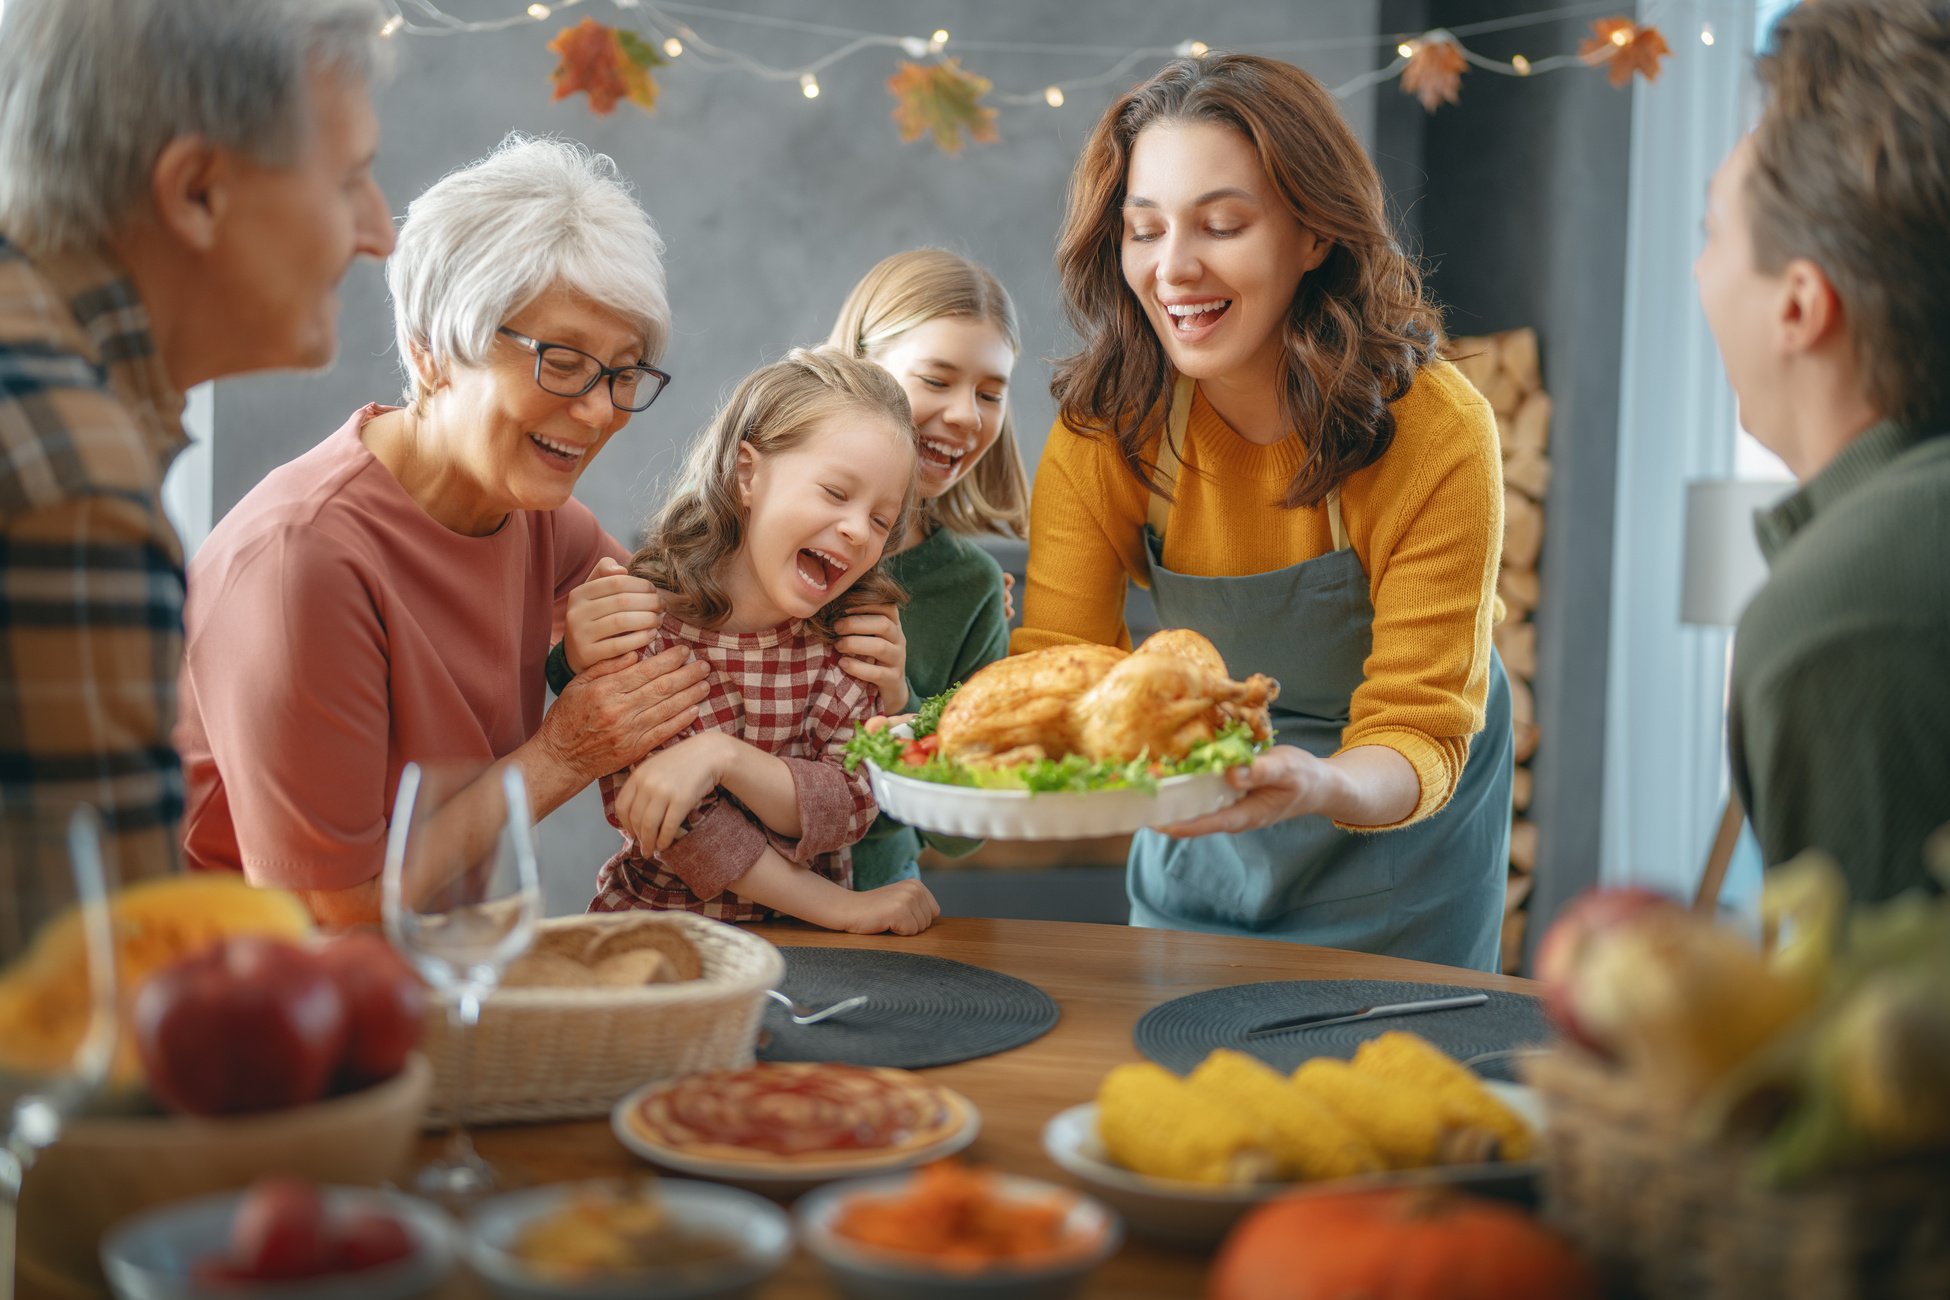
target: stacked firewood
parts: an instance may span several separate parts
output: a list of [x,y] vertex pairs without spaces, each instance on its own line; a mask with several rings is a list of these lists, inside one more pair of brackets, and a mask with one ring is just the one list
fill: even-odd
[[1527,328],[1487,336],[1447,340],[1443,351],[1490,402],[1499,426],[1505,494],[1504,537],[1499,589],[1506,613],[1493,634],[1507,670],[1512,695],[1516,761],[1508,886],[1503,934],[1503,968],[1514,973],[1520,964],[1538,847],[1538,827],[1529,815],[1539,731],[1535,719],[1533,687],[1537,666],[1537,626],[1535,615],[1539,597],[1539,561],[1544,531],[1544,507],[1550,476],[1548,448],[1552,408],[1550,396],[1542,390],[1537,337]]

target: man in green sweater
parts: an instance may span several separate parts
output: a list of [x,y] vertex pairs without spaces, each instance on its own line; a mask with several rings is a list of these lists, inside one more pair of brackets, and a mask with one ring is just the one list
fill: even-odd
[[1736,635],[1728,728],[1734,781],[1769,866],[1816,847],[1839,859],[1857,899],[1882,899],[1925,880],[1923,841],[1950,818],[1950,435],[1950,77],[1950,3],[1945,0],[1825,0],[1796,8],[1779,21],[1757,70],[1768,100],[1761,121],[1724,162],[1710,189],[1706,244],[1695,269],[1702,303],[1738,398],[1742,424],[1796,474],[1799,490],[1755,520],[1771,576],[1743,615]]

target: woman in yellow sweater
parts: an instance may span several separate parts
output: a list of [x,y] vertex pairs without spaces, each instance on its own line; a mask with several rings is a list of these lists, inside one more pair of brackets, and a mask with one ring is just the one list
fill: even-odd
[[1268,672],[1283,684],[1274,720],[1282,743],[1234,777],[1245,796],[1229,809],[1135,841],[1128,870],[1133,924],[1271,936],[1484,969],[1497,964],[1513,767],[1508,685],[1489,640],[1502,527],[1499,449],[1488,403],[1433,349],[1440,320],[1389,227],[1378,177],[1326,90],[1306,72],[1262,57],[1214,55],[1176,61],[1113,105],[1088,140],[1073,177],[1058,260],[1069,316],[1085,344],[1057,367],[1058,415],[1035,482],[1021,652],[1070,641],[1129,645],[1123,605],[1127,577],[1149,587],[1163,626],[1194,626],[1217,644],[1235,673]]

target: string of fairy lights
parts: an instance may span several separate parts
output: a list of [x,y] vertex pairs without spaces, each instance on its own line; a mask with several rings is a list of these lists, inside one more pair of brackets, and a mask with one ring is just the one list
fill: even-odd
[[[1110,60],[1097,70],[1052,80],[1035,90],[993,91],[985,101],[1000,106],[1062,108],[1074,93],[1128,80],[1135,70],[1169,57],[1205,54],[1212,46],[1190,37],[1170,45],[1139,47],[962,39],[939,27],[925,34],[874,32],[797,18],[657,0],[608,0],[620,19],[666,59],[797,87],[806,100],[820,98],[822,73],[865,52],[887,49],[915,61],[947,57],[1030,56]],[[1400,78],[1425,48],[1447,43],[1470,68],[1519,79],[1576,68],[1603,67],[1605,53],[1514,54],[1506,60],[1484,56],[1463,43],[1471,37],[1541,27],[1567,20],[1616,15],[1630,0],[1598,0],[1588,3],[1564,4],[1502,18],[1424,32],[1251,43],[1252,52],[1275,56],[1330,51],[1390,50],[1392,59],[1331,89],[1341,99]],[[562,20],[598,6],[598,0],[534,0],[512,13],[489,19],[461,19],[444,11],[434,0],[388,0],[392,11],[381,28],[383,36],[448,36],[499,31]],[[770,29],[828,43],[821,52],[798,64],[774,65],[699,32],[694,23],[707,21],[714,28]],[[1696,16],[1712,0],[1653,0],[1636,19],[1625,20],[1608,34],[1616,53],[1627,50],[1638,30],[1650,30],[1667,14],[1686,21],[1703,47],[1714,47],[1720,38],[1713,20]]]

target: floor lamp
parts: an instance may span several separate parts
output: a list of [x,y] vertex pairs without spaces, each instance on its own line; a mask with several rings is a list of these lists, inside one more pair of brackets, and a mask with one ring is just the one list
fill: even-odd
[[[1792,484],[1780,481],[1713,479],[1687,483],[1680,621],[1693,626],[1732,628],[1746,605],[1765,579],[1768,570],[1754,534],[1754,513],[1778,500]],[[1716,910],[1744,815],[1736,794],[1730,789],[1695,897],[1694,910],[1710,914]],[[1721,695],[1723,719],[1726,699],[1724,676]]]

